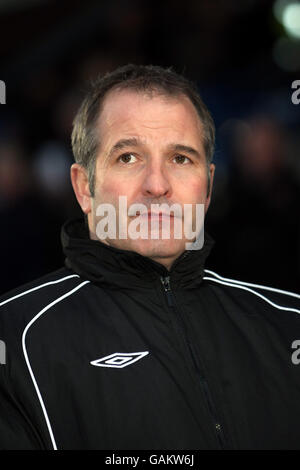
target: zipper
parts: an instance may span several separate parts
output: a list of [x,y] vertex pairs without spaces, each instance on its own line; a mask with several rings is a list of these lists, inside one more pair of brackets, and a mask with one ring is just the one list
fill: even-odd
[[221,449],[226,449],[226,442],[222,426],[217,416],[216,406],[215,405],[210,392],[207,381],[201,372],[201,369],[194,348],[192,344],[189,340],[186,333],[186,329],[183,320],[182,316],[179,309],[176,305],[174,295],[171,289],[170,282],[170,276],[161,276],[160,279],[164,289],[167,299],[168,306],[173,308],[177,314],[182,331],[185,342],[192,358],[192,361],[197,372],[200,381],[200,385],[206,400],[208,408],[210,414],[212,419],[215,432],[219,445]]

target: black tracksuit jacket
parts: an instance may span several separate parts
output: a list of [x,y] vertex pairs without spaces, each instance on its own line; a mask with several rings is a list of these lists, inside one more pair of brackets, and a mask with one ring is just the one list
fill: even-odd
[[161,449],[300,449],[300,358],[295,341],[300,340],[300,295],[293,294],[222,278],[203,267],[214,241],[208,235],[202,250],[184,252],[175,262],[170,272],[161,265],[134,252],[115,249],[88,237],[83,221],[75,220],[63,226],[62,239],[66,260],[65,267],[0,298],[0,331],[2,363],[0,367],[0,449]]

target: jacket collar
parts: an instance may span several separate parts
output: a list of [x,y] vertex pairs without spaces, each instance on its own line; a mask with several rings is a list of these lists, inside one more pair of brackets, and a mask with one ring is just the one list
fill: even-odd
[[206,233],[204,247],[200,250],[191,250],[183,252],[175,261],[170,271],[156,261],[132,251],[124,250],[109,246],[98,240],[91,240],[83,218],[68,221],[62,226],[61,239],[64,253],[66,257],[65,265],[81,276],[99,285],[106,285],[114,288],[149,287],[161,276],[170,276],[171,285],[177,288],[189,289],[198,286],[202,281],[204,270],[204,263],[214,244],[214,240]]

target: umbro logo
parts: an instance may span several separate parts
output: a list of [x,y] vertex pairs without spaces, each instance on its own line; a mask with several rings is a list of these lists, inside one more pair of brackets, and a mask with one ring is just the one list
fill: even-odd
[[145,352],[123,353],[119,353],[117,352],[112,354],[90,362],[91,365],[102,367],[123,368],[134,363],[139,360],[145,356],[149,354],[149,351],[143,351]]

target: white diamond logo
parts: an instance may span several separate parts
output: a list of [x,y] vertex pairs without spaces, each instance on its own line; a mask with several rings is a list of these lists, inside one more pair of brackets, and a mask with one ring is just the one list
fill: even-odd
[[145,352],[122,353],[117,352],[90,362],[91,365],[100,367],[123,368],[130,365],[139,360],[145,356],[149,354],[149,351],[143,351]]

